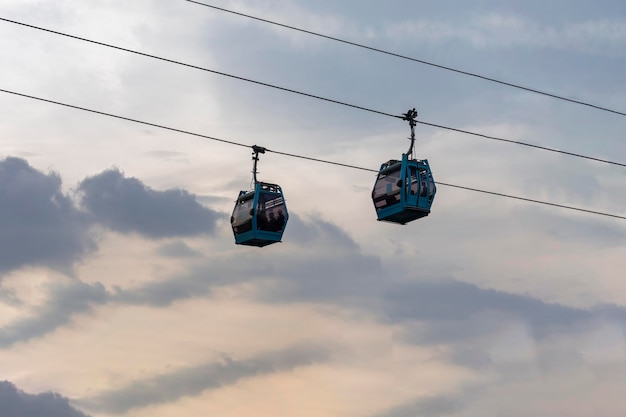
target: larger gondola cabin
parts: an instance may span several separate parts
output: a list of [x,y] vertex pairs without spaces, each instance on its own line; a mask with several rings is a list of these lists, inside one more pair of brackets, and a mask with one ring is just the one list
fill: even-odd
[[436,191],[435,183],[427,160],[409,160],[406,154],[402,154],[402,160],[390,160],[381,165],[372,193],[372,197],[378,220],[402,224],[427,216],[430,212]]
[[429,215],[436,191],[436,187],[430,167],[427,159],[419,160],[411,158],[414,150],[415,136],[414,128],[416,124],[417,111],[413,109],[403,115],[403,120],[409,121],[411,129],[411,142],[408,152],[402,155],[402,160],[390,160],[382,164],[372,191],[372,197],[378,220],[400,224],[404,225],[409,222]]

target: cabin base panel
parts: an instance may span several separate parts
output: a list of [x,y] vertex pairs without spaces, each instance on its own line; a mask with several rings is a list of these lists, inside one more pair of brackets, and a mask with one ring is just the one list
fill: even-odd
[[381,221],[390,222],[404,225],[405,224],[412,221],[429,215],[430,211],[423,210],[419,209],[413,209],[405,208],[404,210],[400,211],[383,213],[382,210],[378,212],[378,220]]
[[235,235],[235,243],[237,244],[250,246],[263,247],[275,243],[281,243],[282,233],[272,232],[258,230],[256,231],[251,231]]

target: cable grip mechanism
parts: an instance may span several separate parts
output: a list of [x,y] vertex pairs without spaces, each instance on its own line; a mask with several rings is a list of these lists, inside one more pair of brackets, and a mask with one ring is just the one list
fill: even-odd
[[253,166],[253,171],[252,169],[254,185],[258,183],[257,176],[257,163],[259,159],[259,153],[263,154],[266,152],[266,148],[265,148],[261,146],[254,145],[252,146],[253,154],[252,152]]
[[410,140],[411,142],[407,154],[408,159],[411,159],[414,152],[415,146],[415,127],[417,123],[416,119],[418,115],[418,113],[415,108],[408,110],[408,111],[402,115],[402,120],[408,121],[410,125],[411,133]]

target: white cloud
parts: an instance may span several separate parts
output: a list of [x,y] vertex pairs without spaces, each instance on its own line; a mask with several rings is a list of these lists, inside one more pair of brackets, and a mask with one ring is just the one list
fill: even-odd
[[577,22],[568,22],[550,26],[519,15],[509,14],[488,13],[483,15],[475,15],[468,19],[460,22],[454,21],[415,19],[388,26],[384,31],[385,36],[395,41],[411,41],[432,47],[436,45],[442,46],[453,43],[466,44],[476,49],[496,49],[529,48],[552,49],[568,51],[577,51],[587,54],[613,55],[622,56],[626,40],[626,21],[618,19],[592,20]]

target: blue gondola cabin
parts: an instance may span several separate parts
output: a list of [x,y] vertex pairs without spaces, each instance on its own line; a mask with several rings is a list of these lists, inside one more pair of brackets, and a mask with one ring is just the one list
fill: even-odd
[[401,161],[391,160],[381,165],[372,193],[372,197],[378,220],[383,221],[404,224],[428,215],[436,192],[436,186],[427,160],[408,159],[407,155],[403,153]]
[[240,191],[231,218],[231,222],[236,244],[261,247],[280,242],[288,219],[288,214],[283,194],[280,185],[257,182],[253,191]]

